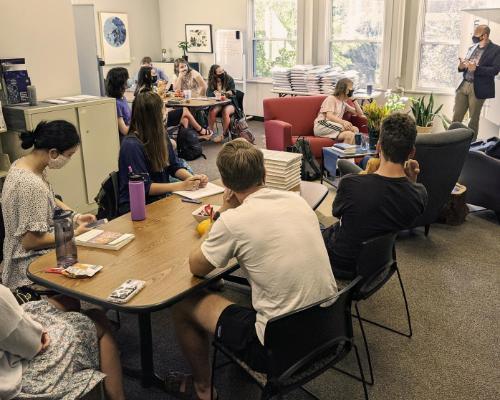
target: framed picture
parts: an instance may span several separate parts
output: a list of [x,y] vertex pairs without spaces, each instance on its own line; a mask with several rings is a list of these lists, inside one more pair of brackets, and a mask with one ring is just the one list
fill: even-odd
[[102,57],[106,64],[125,64],[130,63],[130,35],[128,25],[128,16],[126,13],[104,12],[99,12],[99,19]]
[[189,44],[188,53],[213,53],[212,38],[212,24],[186,24],[185,26],[186,40]]

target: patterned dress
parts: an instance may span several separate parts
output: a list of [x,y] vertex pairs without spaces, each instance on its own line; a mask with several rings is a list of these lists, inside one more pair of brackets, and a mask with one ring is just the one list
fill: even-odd
[[15,162],[11,167],[5,181],[2,192],[1,204],[5,228],[5,237],[3,251],[4,255],[2,279],[2,283],[11,289],[32,284],[26,275],[27,267],[40,255],[44,254],[49,250],[26,250],[22,245],[23,235],[28,231],[45,233],[53,231],[53,215],[56,205],[53,191],[46,177],[45,172],[40,176],[31,171],[17,167]]
[[47,331],[51,341],[47,349],[33,358],[23,373],[21,394],[16,398],[21,399],[70,400],[82,397],[93,389],[105,376],[99,369],[99,360],[98,341],[96,328],[92,320],[83,314],[76,312],[63,312],[45,300],[34,302],[30,302],[23,305],[25,312],[29,314],[33,320],[39,322]]

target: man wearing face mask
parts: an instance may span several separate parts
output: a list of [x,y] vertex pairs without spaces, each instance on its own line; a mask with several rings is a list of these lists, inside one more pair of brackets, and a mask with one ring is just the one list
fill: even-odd
[[459,58],[458,71],[463,73],[463,80],[456,90],[456,95],[455,100],[453,122],[462,122],[466,112],[469,111],[470,120],[468,125],[474,132],[474,141],[477,137],[478,133],[479,120],[481,109],[486,99],[495,97],[495,77],[500,71],[500,47],[489,40],[490,28],[486,25],[480,25],[475,28],[472,38],[474,44],[469,49],[465,58]]
[[[40,122],[33,132],[25,132],[21,134],[21,145],[23,149],[29,149],[33,147],[32,151],[14,162],[11,167],[5,180],[2,192],[2,210],[5,228],[4,253],[4,267],[2,275],[2,283],[11,289],[19,288],[32,284],[26,274],[27,267],[38,257],[54,247],[55,241],[53,230],[53,216],[56,208],[70,210],[68,206],[56,198],[47,177],[46,169],[59,169],[64,167],[78,149],[80,139],[76,129],[71,123],[61,120],[47,122]],[[85,225],[96,220],[94,215],[88,214],[83,215],[75,214],[74,219],[77,235],[89,230]]]

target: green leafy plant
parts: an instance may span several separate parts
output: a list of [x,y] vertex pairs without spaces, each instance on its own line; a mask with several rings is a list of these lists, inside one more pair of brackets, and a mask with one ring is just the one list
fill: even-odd
[[191,47],[190,43],[186,41],[182,41],[178,43],[178,48],[180,48],[183,52],[183,56],[186,57],[186,53],[189,48],[190,47]]
[[441,117],[439,113],[443,106],[442,104],[434,108],[435,107],[433,94],[431,93],[427,105],[425,101],[425,96],[416,99],[412,99],[411,110],[416,122],[417,126],[426,127],[431,126],[433,121],[436,116]]
[[363,111],[367,119],[368,125],[369,130],[374,131],[379,131],[382,120],[391,112],[389,110],[386,106],[378,105],[375,99],[374,101],[368,103],[363,106]]

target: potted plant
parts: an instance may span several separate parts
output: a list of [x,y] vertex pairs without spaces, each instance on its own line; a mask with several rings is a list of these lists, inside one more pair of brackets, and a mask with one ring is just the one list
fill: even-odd
[[440,117],[439,113],[443,106],[442,104],[435,108],[433,94],[431,93],[428,103],[426,104],[425,100],[425,96],[416,99],[412,99],[411,110],[416,122],[417,128],[417,133],[431,133],[433,121],[436,116]]
[[389,109],[385,106],[378,105],[375,100],[363,106],[363,111],[367,119],[369,135],[369,141],[371,149],[375,149],[377,143],[379,138],[380,128],[382,120],[390,113]]
[[183,52],[183,58],[187,61],[188,61],[188,57],[186,53],[188,49],[190,46],[189,42],[185,41],[182,41],[178,43],[178,48],[180,48]]

